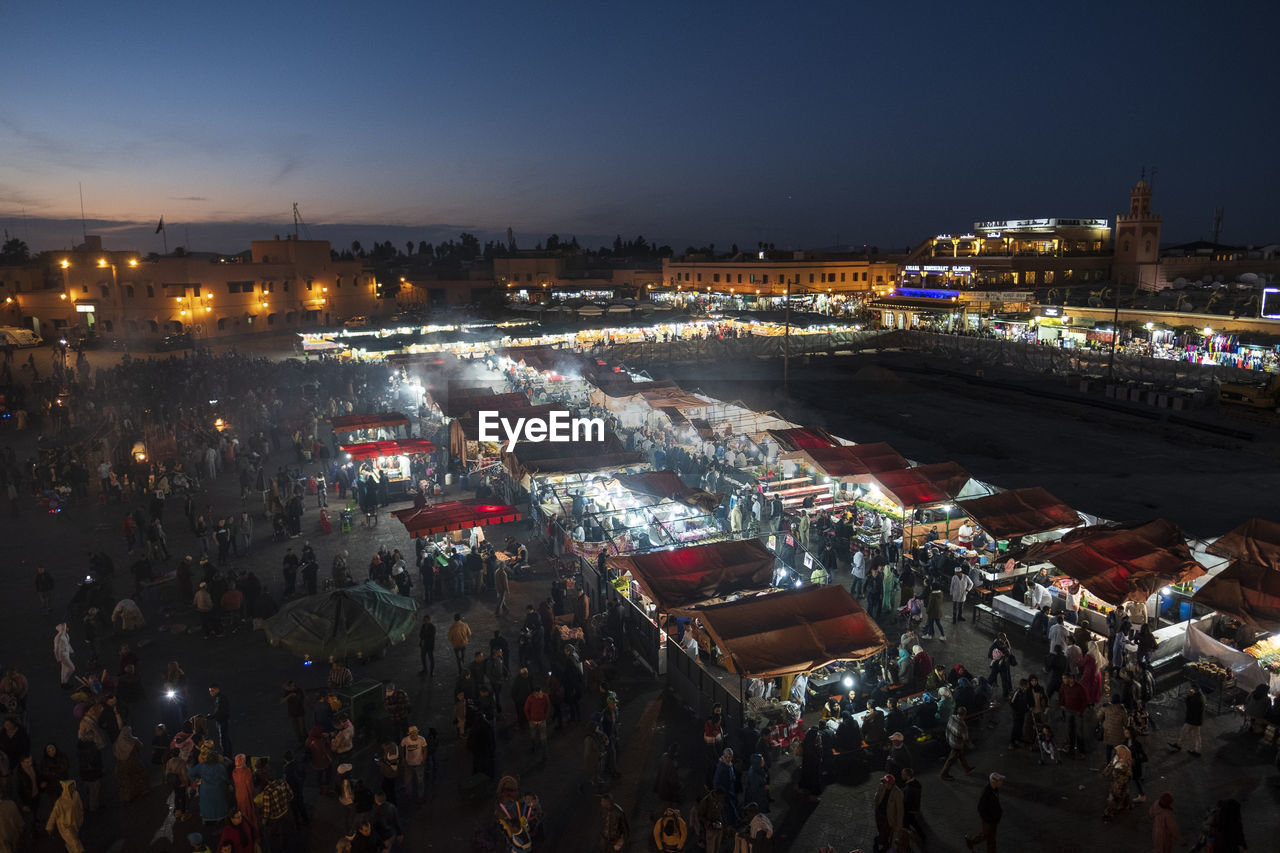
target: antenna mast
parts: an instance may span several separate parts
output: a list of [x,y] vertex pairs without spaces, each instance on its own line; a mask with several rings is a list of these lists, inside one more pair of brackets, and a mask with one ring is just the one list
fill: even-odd
[[295,240],[299,240],[299,228],[305,234],[307,239],[311,239],[307,225],[302,219],[300,213],[298,203],[293,203],[293,214],[295,230],[294,236]]
[[87,230],[83,199],[83,192],[82,183],[78,182],[81,212],[82,228],[82,234],[83,242],[87,244]]

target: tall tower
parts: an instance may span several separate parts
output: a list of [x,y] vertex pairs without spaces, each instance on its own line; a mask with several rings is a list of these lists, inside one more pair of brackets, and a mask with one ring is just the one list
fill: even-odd
[[1152,191],[1144,176],[1131,190],[1129,214],[1116,216],[1116,221],[1113,268],[1112,273],[1118,285],[1151,290],[1157,289],[1161,225],[1161,216],[1151,213],[1150,204]]

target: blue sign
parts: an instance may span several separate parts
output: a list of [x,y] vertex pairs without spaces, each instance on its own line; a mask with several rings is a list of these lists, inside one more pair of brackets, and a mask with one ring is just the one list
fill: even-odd
[[954,290],[928,289],[916,288],[899,288],[897,292],[899,296],[915,298],[952,299],[958,297],[960,291]]

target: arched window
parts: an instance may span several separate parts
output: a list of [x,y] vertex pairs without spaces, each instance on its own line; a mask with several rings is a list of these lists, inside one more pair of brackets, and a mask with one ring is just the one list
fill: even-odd
[[146,292],[147,298],[154,298],[155,294],[153,285],[148,284],[146,287]]
[[134,298],[135,294],[134,287],[131,285],[124,285],[124,294],[126,298]]
[[110,299],[110,285],[105,285],[100,285],[100,291],[102,299]]

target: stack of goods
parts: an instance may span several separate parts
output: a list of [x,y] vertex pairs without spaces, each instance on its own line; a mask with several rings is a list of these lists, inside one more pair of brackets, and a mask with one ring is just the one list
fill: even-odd
[[1268,637],[1249,647],[1244,651],[1259,661],[1260,666],[1269,673],[1280,673],[1280,638]]

